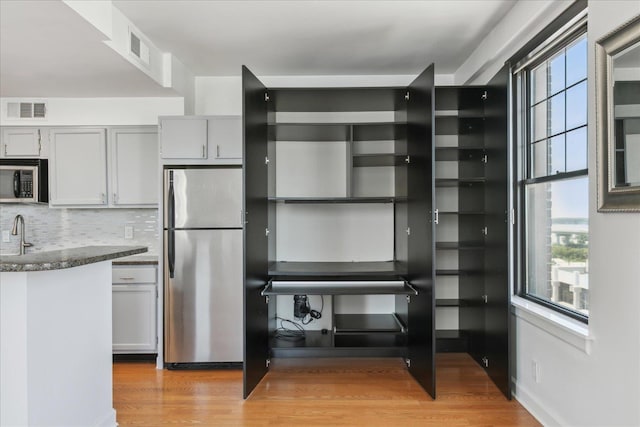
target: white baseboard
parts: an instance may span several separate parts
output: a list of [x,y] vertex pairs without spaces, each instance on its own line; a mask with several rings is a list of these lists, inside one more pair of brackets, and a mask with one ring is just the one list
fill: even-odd
[[117,421],[116,420],[116,410],[112,408],[111,408],[109,412],[97,422],[95,423],[95,427],[117,427],[118,425]]
[[513,395],[517,401],[541,423],[546,427],[567,425],[555,414],[553,414],[544,407],[528,390],[517,383],[517,381],[512,378],[513,390]]

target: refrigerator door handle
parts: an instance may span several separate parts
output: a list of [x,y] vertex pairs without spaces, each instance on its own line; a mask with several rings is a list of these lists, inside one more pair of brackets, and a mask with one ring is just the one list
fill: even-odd
[[175,230],[170,228],[167,232],[167,246],[168,248],[167,253],[167,257],[169,272],[169,278],[173,279],[175,276]]
[[168,228],[173,229],[175,228],[175,198],[173,178],[173,171],[169,171],[169,175],[168,198],[167,208],[168,224]]

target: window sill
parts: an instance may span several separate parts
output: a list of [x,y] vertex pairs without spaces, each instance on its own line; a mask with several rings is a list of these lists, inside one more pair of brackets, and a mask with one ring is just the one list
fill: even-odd
[[588,325],[528,300],[515,295],[511,297],[512,310],[516,316],[526,321],[565,342],[577,348],[587,354],[591,354],[591,346],[594,338],[589,335],[589,329]]

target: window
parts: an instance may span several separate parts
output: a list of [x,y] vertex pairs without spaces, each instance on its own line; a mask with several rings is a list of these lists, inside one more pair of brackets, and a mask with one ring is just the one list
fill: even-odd
[[518,203],[522,221],[518,232],[520,247],[519,268],[522,285],[519,292],[522,296],[586,321],[588,314],[589,287],[588,276],[588,208],[589,204],[587,146],[587,53],[586,22],[572,25],[570,30],[555,37],[519,64],[515,76],[518,111],[515,119],[518,136]]

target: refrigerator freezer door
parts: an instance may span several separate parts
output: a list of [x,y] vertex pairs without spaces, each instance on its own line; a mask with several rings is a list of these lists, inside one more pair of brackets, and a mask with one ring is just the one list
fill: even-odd
[[164,228],[227,228],[242,227],[242,168],[194,168],[192,169],[171,169],[165,170],[164,190]]
[[[174,233],[174,278],[169,278],[168,268],[165,274],[165,363],[240,362],[243,358],[242,343],[243,329],[242,234],[242,230],[167,230],[164,237],[166,242],[169,233]],[[165,247],[165,263],[167,263],[167,252]]]

